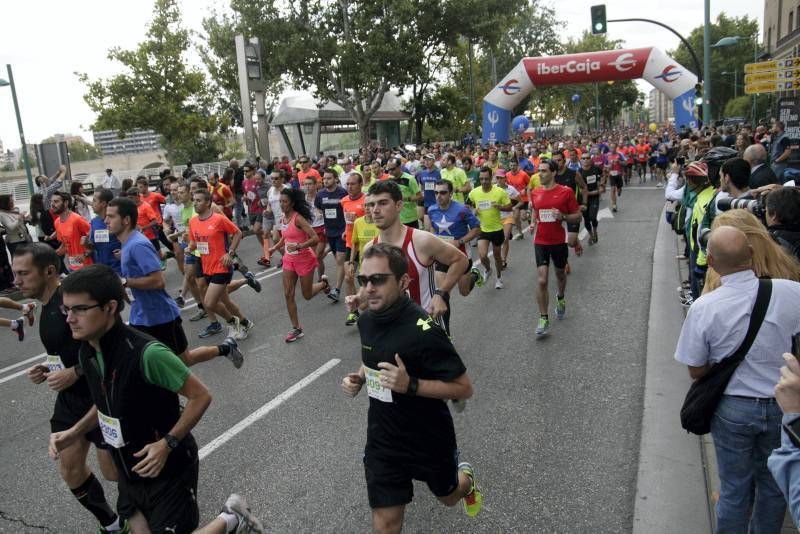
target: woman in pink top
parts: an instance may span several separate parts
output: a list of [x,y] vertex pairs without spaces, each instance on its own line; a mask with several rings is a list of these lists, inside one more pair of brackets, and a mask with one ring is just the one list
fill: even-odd
[[268,250],[270,254],[285,246],[285,253],[283,257],[283,281],[286,304],[292,327],[285,339],[288,344],[304,336],[298,317],[295,299],[295,290],[299,277],[302,294],[305,300],[309,300],[321,291],[327,292],[329,287],[327,277],[323,275],[319,282],[313,283],[313,276],[318,263],[314,248],[319,238],[309,222],[312,218],[311,209],[302,190],[286,188],[280,192],[280,206],[283,213],[282,222],[283,229],[281,239]]

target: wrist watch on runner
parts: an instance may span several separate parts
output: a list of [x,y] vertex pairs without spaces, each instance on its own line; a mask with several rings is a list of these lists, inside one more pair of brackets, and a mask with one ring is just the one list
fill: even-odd
[[170,450],[174,450],[178,445],[179,444],[179,440],[170,434],[165,434],[164,439],[166,443]]
[[409,383],[407,389],[406,394],[410,396],[416,396],[418,388],[419,383],[418,378],[414,377],[409,377]]

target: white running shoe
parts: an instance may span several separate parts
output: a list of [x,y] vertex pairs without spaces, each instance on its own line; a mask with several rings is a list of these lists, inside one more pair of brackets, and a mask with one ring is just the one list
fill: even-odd
[[239,318],[235,316],[232,316],[233,322],[228,322],[228,329],[227,336],[235,339],[239,339],[242,334],[242,328],[241,323]]
[[504,288],[504,284],[502,280],[503,279],[498,278],[496,281],[495,285],[495,289],[502,289]]

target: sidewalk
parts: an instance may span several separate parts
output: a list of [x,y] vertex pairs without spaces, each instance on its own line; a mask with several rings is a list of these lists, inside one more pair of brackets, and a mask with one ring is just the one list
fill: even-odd
[[[666,224],[662,212],[655,246],[647,350],[646,378],[636,498],[633,527],[633,533],[713,532],[715,525],[714,507],[719,494],[719,484],[714,447],[710,434],[700,437],[688,433],[681,428],[678,415],[686,392],[692,382],[685,367],[674,361],[673,354],[686,311],[680,306],[676,289],[686,277],[686,263],[675,259],[676,255],[683,252],[681,241]],[[797,533],[792,520],[787,510],[782,534]]]

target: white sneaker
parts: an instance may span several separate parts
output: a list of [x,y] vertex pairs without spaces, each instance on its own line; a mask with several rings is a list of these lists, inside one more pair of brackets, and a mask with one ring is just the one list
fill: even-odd
[[228,322],[228,328],[227,337],[231,337],[235,339],[239,339],[242,334],[242,327],[239,318],[233,315],[233,322]]
[[502,289],[504,288],[504,284],[502,280],[503,279],[498,278],[496,281],[495,285],[495,289]]

